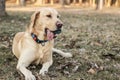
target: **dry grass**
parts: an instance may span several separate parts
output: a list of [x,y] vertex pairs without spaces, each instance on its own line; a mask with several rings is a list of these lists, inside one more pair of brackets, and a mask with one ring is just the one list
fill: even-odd
[[[70,52],[75,56],[72,58],[67,59],[55,54],[53,55],[54,59],[54,64],[50,67],[48,75],[45,77],[40,77],[38,74],[41,65],[37,66],[32,65],[28,68],[37,76],[35,77],[39,80],[40,78],[44,80],[119,80],[120,78],[120,35],[120,15],[118,14],[114,14],[94,13],[90,13],[68,12],[60,12],[62,16],[61,20],[62,19],[64,23],[64,28],[62,34],[60,34],[56,40],[56,42],[55,46],[60,49],[64,51]],[[9,16],[0,18],[0,80],[22,80],[25,78],[24,77],[21,73],[16,70],[17,59],[13,55],[11,51],[12,39],[16,32],[22,31],[26,28],[25,27],[29,22],[30,17],[32,13],[30,12],[9,12]]]

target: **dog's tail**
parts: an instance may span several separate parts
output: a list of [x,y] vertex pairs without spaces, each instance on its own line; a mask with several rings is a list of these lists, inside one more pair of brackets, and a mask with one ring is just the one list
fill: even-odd
[[71,57],[72,57],[72,54],[70,53],[66,53],[60,50],[53,48],[52,47],[52,51],[59,54],[60,55],[64,57],[68,57],[66,58]]

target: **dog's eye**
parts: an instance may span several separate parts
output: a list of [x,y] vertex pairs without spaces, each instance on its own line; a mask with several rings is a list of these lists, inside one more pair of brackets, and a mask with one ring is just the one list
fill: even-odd
[[52,16],[50,15],[45,15],[49,18],[52,18]]

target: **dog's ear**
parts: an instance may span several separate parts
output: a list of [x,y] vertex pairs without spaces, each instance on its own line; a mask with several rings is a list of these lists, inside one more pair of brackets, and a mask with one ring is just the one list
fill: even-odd
[[40,12],[38,11],[34,13],[31,17],[31,26],[34,27],[36,23],[36,21],[40,15]]
[[35,26],[36,22],[40,15],[40,11],[36,11],[31,17],[31,19],[30,23],[28,27],[30,31],[31,33],[32,31],[32,30]]

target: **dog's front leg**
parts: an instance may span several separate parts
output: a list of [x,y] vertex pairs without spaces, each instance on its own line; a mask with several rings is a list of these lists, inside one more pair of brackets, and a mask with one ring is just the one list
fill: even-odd
[[52,64],[52,61],[47,62],[43,63],[43,65],[39,73],[40,74],[43,76],[46,74],[44,73],[47,73],[49,68]]
[[25,80],[36,80],[35,76],[33,75],[31,71],[26,68],[26,66],[27,68],[34,59],[34,57],[33,53],[29,52],[25,52],[27,53],[22,53],[18,61],[17,68],[22,74],[23,72],[24,77],[25,75]]
[[51,54],[46,56],[48,57],[44,59],[47,61],[43,63],[42,66],[42,67],[39,73],[40,74],[43,76],[46,74],[44,73],[47,73],[49,68],[52,64],[53,63],[52,56],[52,51]]

